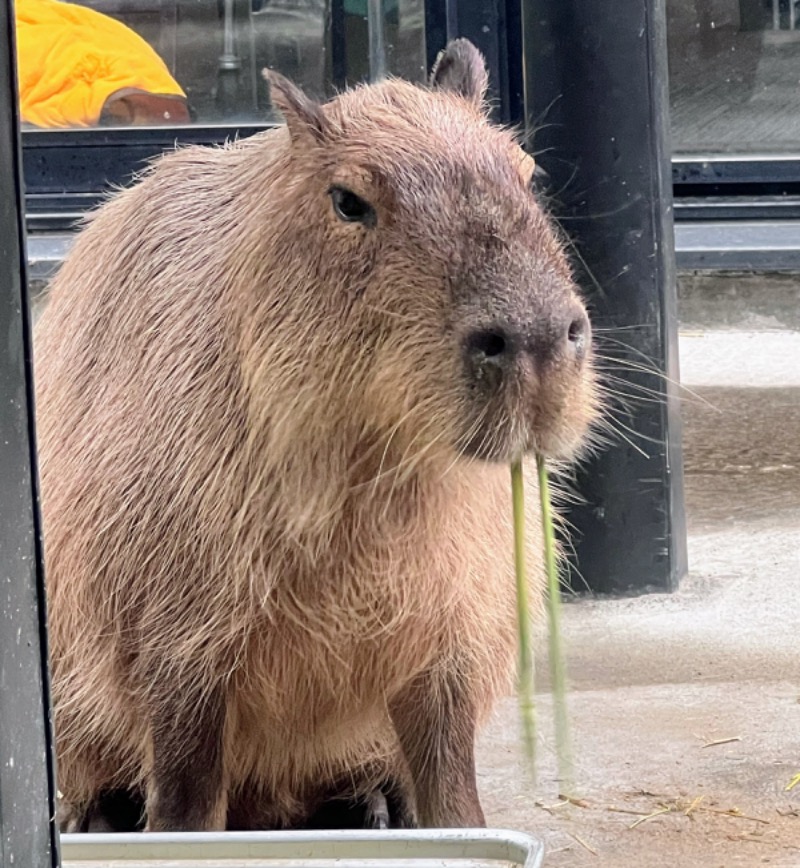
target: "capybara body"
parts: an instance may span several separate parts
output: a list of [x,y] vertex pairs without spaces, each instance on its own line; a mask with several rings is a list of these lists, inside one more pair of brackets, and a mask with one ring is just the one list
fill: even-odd
[[529,189],[533,165],[508,132],[489,123],[484,110],[485,70],[476,49],[460,40],[441,55],[429,89],[394,80],[346,92],[322,107],[273,74],[271,89],[287,125],[221,148],[185,148],[165,157],[137,183],[102,206],[83,230],[55,281],[36,333],[38,421],[59,785],[67,818],[87,813],[105,790],[130,790],[144,795],[149,830],[287,827],[303,821],[326,786],[344,780],[367,793],[386,770],[406,781],[420,824],[446,826],[482,825],[473,761],[474,729],[513,680],[516,638],[508,459],[535,449],[557,458],[579,449],[595,411],[589,327],[560,244]]

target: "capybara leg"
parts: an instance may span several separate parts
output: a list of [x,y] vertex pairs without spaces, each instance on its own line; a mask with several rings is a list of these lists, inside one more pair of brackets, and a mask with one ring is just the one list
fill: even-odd
[[377,789],[368,794],[365,800],[365,828],[371,828],[381,830],[390,828],[390,819],[388,802],[386,796],[382,790]]
[[423,673],[390,703],[390,713],[414,783],[420,825],[424,827],[485,827],[485,820],[478,796],[474,760],[474,744],[476,721],[474,704],[464,688],[463,682],[454,675],[449,677],[440,673]]
[[97,806],[88,813],[86,832],[91,833],[111,833],[117,831],[111,821],[100,807]]
[[415,826],[413,807],[405,782],[391,774],[382,774],[373,766],[351,770],[347,776],[335,781],[321,792],[310,792],[305,801],[309,811],[306,817],[297,819],[291,827],[307,829],[377,829],[410,828]]
[[165,701],[154,703],[151,715],[153,766],[148,782],[146,799],[147,831],[225,831],[227,815],[227,793],[224,783],[222,753],[224,714],[222,690],[199,696],[192,704],[182,697],[179,705]]
[[365,797],[365,828],[382,829],[401,828],[416,828],[416,823],[413,808],[403,787],[395,782],[389,781],[383,788],[377,789]]
[[413,803],[410,799],[405,785],[394,782],[390,782],[384,790],[389,816],[389,828],[407,829],[416,828],[418,824]]
[[106,790],[100,793],[88,812],[88,819],[86,831],[90,833],[111,832],[140,832],[143,826],[144,810],[144,803],[141,793],[137,790],[118,789],[120,790]]
[[79,833],[86,832],[88,827],[90,812],[90,806],[86,805],[79,805],[66,801],[62,798],[59,798],[57,807],[56,820],[60,833]]

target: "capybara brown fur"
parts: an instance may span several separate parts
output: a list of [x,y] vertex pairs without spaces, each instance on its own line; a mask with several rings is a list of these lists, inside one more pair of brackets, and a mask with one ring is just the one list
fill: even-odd
[[320,106],[277,74],[270,74],[271,94],[286,124],[220,148],[186,147],[164,157],[136,183],[104,204],[84,227],[53,285],[36,333],[36,382],[58,770],[66,828],[88,813],[104,791],[141,792],[149,831],[290,827],[303,822],[326,787],[344,779],[362,794],[381,784],[384,769],[406,786],[418,822],[427,826],[482,826],[472,750],[476,728],[513,681],[516,631],[508,461],[526,452],[567,459],[582,447],[596,412],[590,329],[561,244],[529,186],[534,166],[509,131],[489,122],[484,61],[472,44],[457,40],[442,52],[427,87],[392,79],[348,91]]

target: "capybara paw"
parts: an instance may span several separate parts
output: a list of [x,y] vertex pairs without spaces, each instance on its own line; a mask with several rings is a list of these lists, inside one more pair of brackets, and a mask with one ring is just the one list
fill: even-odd
[[368,796],[366,801],[365,822],[365,828],[384,830],[390,828],[390,821],[389,806],[385,794],[380,790],[375,790]]

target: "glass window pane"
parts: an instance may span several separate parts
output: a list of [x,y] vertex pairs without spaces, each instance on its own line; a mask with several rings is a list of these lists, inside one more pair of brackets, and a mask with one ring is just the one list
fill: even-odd
[[795,0],[667,0],[672,125],[674,148],[677,153],[716,153],[781,152],[797,150],[800,145],[800,4]]
[[325,98],[344,85],[390,73],[421,81],[425,73],[424,0],[81,0],[71,3],[54,0],[17,0],[16,9],[21,112],[24,125],[35,128],[60,128],[104,126],[262,123],[272,120],[266,85],[260,72],[267,66],[284,73],[316,98]]

